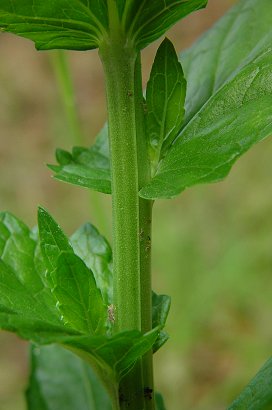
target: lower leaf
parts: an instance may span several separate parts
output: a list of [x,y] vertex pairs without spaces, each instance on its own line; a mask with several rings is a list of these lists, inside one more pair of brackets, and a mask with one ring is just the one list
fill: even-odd
[[40,347],[31,346],[31,362],[32,362],[29,386],[26,393],[28,410],[73,410],[77,409],[84,410],[111,410],[112,408],[108,395],[96,376],[90,366],[72,353],[57,345]]

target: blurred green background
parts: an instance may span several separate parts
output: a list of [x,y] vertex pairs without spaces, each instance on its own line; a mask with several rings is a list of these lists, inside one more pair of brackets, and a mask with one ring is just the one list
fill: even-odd
[[[271,294],[272,246],[272,139],[267,139],[244,156],[233,169],[229,177],[220,184],[194,187],[173,201],[159,201],[155,204],[153,234],[154,290],[172,295],[172,306],[167,328],[171,337],[167,344],[155,357],[156,380],[157,388],[164,394],[168,410],[222,410],[271,354],[272,331],[271,326],[272,299]],[[72,148],[71,133],[68,127],[52,65],[52,53],[36,52],[31,42],[6,34],[0,35],[0,210],[10,210],[31,226],[36,223],[37,204],[47,207],[68,234],[85,221],[90,220],[110,239],[111,209],[110,197],[54,181],[45,165],[54,161],[55,147]],[[106,119],[103,77],[97,53],[93,51],[82,53],[72,52],[68,54],[71,64],[85,145],[90,145]],[[27,343],[8,333],[0,332],[0,410],[25,410],[24,391],[27,381]],[[178,50],[186,48],[233,4],[233,0],[210,0],[207,9],[194,14],[180,23],[168,33]],[[144,82],[146,83],[158,42],[145,50],[143,54]]]

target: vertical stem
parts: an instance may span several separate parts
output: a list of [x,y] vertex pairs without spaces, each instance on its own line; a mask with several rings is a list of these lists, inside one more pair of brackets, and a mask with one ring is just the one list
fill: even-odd
[[[112,179],[113,221],[113,260],[114,282],[115,330],[117,332],[136,329],[141,330],[141,308],[140,261],[138,175],[135,106],[135,63],[137,54],[134,49],[128,46],[118,31],[113,31],[109,43],[104,45],[99,49],[105,72],[108,109]],[[120,383],[120,409],[129,408],[133,410],[144,410],[142,368],[140,360]],[[113,8],[110,13],[113,23],[118,19],[112,2],[109,3]]]
[[77,112],[75,94],[67,57],[65,51],[59,51],[52,53],[52,60],[60,92],[66,115],[69,127],[69,132],[71,133],[73,142],[80,145],[83,143],[83,136]]
[[[151,271],[151,239],[152,217],[152,211],[153,201],[143,199],[139,197],[139,218],[140,258],[141,280],[141,320],[142,332],[145,333],[152,329],[152,294]],[[135,82],[136,92],[136,114],[137,136],[138,158],[139,189],[145,184],[149,182],[151,178],[151,172],[149,159],[145,126],[144,109],[144,103],[142,86],[141,63],[139,55],[136,64]],[[153,352],[149,351],[142,359],[144,387],[145,391],[145,410],[154,410],[154,392],[153,369]]]

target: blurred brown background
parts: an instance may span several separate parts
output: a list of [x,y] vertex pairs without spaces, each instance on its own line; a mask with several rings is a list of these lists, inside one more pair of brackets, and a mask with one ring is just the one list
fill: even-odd
[[[270,355],[272,338],[271,321],[272,300],[270,292],[272,260],[272,192],[271,187],[272,165],[272,139],[267,139],[242,158],[234,168],[226,181],[216,185],[200,186],[187,191],[173,201],[157,201],[154,214],[154,290],[172,295],[172,306],[167,328],[171,338],[165,347],[155,355],[157,389],[163,393],[169,410],[222,410]],[[71,148],[72,143],[52,66],[52,53],[36,52],[31,42],[11,35],[0,34],[0,210],[9,210],[31,226],[36,223],[37,204],[47,207],[68,234],[85,221],[90,220],[106,235],[110,236],[110,198],[94,193],[90,194],[85,190],[52,180],[45,164],[54,162],[55,147]],[[76,90],[78,108],[86,145],[90,145],[106,118],[103,76],[97,53],[93,51],[84,53],[69,53]],[[27,343],[8,333],[0,332],[0,410],[25,410],[24,391],[27,381]],[[230,0],[210,0],[206,10],[195,13],[177,25],[168,34],[178,50],[187,47],[236,1]],[[143,54],[144,80],[146,84],[158,42],[145,50]]]

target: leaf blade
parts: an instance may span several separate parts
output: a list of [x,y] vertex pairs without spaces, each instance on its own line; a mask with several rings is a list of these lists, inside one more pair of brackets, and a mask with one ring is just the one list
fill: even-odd
[[272,133],[272,118],[271,105],[272,101],[271,76],[272,52],[268,49],[245,67],[216,93],[193,118],[187,125],[173,144],[166,157],[161,161],[157,173],[149,185],[140,190],[140,195],[145,198],[171,198],[177,195],[185,189],[198,183],[217,182],[225,177],[236,160],[254,144],[260,141]]
[[[31,346],[32,367],[27,394],[26,393],[29,410],[49,410],[60,409],[74,410],[76,408],[83,410],[97,410],[102,409],[109,410],[112,408],[106,392],[90,367],[79,358],[72,353],[57,345],[38,347]],[[40,404],[37,407],[37,399],[46,404],[43,409]]]
[[76,255],[71,252],[62,252],[58,259],[56,268],[52,274],[54,286],[53,293],[58,301],[58,308],[62,314],[64,319],[75,329],[86,334],[92,334],[99,333],[105,329],[106,315],[106,310],[102,298],[100,290],[97,288],[95,280],[91,271],[86,266],[82,260]]
[[256,375],[245,388],[240,395],[228,408],[228,410],[269,410],[272,405],[272,358],[270,358],[264,365]]
[[153,64],[149,81],[147,85],[146,97],[147,113],[146,119],[147,129],[147,133],[151,150],[151,156],[155,169],[161,157],[165,154],[167,149],[178,134],[181,129],[185,113],[184,106],[186,91],[186,83],[181,65],[178,60],[175,50],[170,40],[165,39],[161,44],[158,50]]
[[2,0],[0,7],[0,28],[4,31],[11,32],[34,41],[37,49],[42,50],[59,49],[57,48],[76,50],[88,50],[98,47],[99,43],[107,28],[108,22],[106,4],[104,0],[95,0],[90,3],[84,0],[52,0],[49,4],[41,0],[36,0],[34,5],[33,0],[27,0],[15,3],[11,0]]
[[200,9],[206,6],[208,0],[160,0],[149,2],[145,0],[138,1],[136,0],[132,1],[128,0],[126,2],[125,8],[123,8],[123,19],[125,28],[139,49],[143,48],[160,37],[172,26],[178,21],[192,12]]

